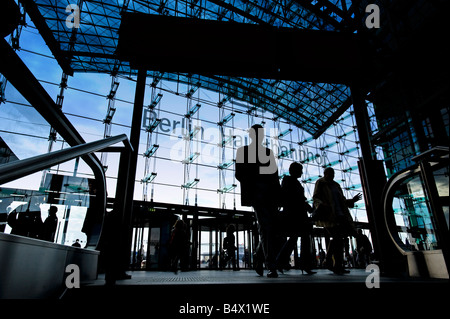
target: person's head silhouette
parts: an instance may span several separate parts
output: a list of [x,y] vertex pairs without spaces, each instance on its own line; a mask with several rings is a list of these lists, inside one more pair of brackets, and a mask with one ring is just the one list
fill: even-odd
[[303,165],[297,162],[293,162],[289,167],[289,172],[290,176],[295,177],[293,178],[298,178],[302,176],[303,170]]
[[326,167],[324,170],[324,178],[328,181],[330,182],[334,180],[335,174],[334,169],[330,167]]
[[50,206],[49,211],[49,215],[52,216],[56,216],[56,214],[58,210],[59,209],[55,206]]
[[263,126],[259,124],[254,124],[249,130],[249,135],[252,140],[253,143],[257,143],[258,145],[262,144],[262,142],[264,138],[264,130]]

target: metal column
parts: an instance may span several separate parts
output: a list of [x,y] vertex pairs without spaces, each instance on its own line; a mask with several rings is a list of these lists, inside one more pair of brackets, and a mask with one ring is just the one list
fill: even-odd
[[119,278],[124,275],[130,264],[130,252],[132,232],[131,224],[132,218],[133,200],[135,181],[136,169],[139,150],[140,128],[143,110],[146,78],[146,70],[141,68],[138,72],[135,94],[135,98],[130,136],[130,143],[133,150],[129,157],[121,158],[117,182],[117,188],[114,206],[114,213],[120,215],[116,218],[120,221],[120,226],[116,228],[120,233],[116,234],[118,241],[118,266],[117,275]]
[[371,134],[367,109],[365,102],[365,97],[363,89],[357,85],[353,84],[350,88],[351,88],[351,92],[353,103],[354,112],[358,133],[362,158],[365,160],[370,160],[375,159],[373,149],[370,138]]
[[429,160],[425,159],[420,162],[421,176],[425,183],[424,184],[428,197],[430,201],[431,208],[434,216],[434,221],[436,229],[436,234],[439,241],[439,245],[442,250],[448,273],[450,273],[450,261],[449,230],[441,203],[439,194]]
[[386,273],[397,273],[404,271],[404,259],[390,240],[385,224],[382,202],[382,191],[386,183],[386,178],[382,160],[377,160],[371,142],[371,132],[365,99],[364,90],[359,86],[354,84],[351,87],[355,119],[357,127],[362,157],[358,162],[358,166],[364,195],[364,199],[371,232],[375,255],[380,261],[381,270]]

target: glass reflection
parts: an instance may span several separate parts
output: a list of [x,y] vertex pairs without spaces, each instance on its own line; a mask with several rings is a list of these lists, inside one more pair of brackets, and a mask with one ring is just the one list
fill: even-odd
[[43,181],[39,190],[31,190],[7,188],[0,188],[0,198],[1,226],[0,231],[7,233],[48,241],[70,246],[77,243],[84,247],[87,241],[86,231],[91,225],[95,213],[95,192],[94,181],[86,178],[52,174],[48,173],[44,175]]
[[447,166],[439,169],[433,172],[434,178],[436,182],[437,189],[444,214],[447,223],[447,227],[449,227],[449,171],[449,167]]
[[423,183],[419,175],[415,175],[404,180],[398,186],[393,199],[393,207],[395,219],[398,230],[398,235],[408,250],[433,250],[438,248],[435,230],[432,220],[432,214],[429,201],[425,193]]

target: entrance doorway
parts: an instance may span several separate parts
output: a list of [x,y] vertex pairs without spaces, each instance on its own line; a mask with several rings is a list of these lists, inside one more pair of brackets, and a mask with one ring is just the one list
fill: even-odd
[[225,259],[225,252],[223,248],[223,242],[226,235],[226,230],[229,225],[233,225],[235,229],[234,233],[236,249],[235,253],[236,269],[252,268],[252,255],[255,250],[257,242],[254,237],[257,236],[256,223],[253,212],[220,209],[204,207],[178,205],[163,203],[136,201],[134,205],[132,226],[130,264],[133,270],[170,270],[169,245],[172,227],[178,219],[182,219],[187,226],[187,231],[190,244],[186,263],[189,270],[202,269],[216,269],[233,268],[232,264]]

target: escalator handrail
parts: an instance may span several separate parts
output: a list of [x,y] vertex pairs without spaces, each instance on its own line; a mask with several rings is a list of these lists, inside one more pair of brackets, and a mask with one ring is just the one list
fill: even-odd
[[406,246],[400,239],[397,232],[397,227],[394,218],[394,213],[392,207],[392,193],[399,182],[411,175],[417,172],[418,167],[419,169],[419,164],[413,164],[413,165],[398,172],[392,175],[387,182],[383,190],[382,196],[382,200],[384,217],[385,225],[392,240],[402,254],[406,254],[407,250]]
[[125,147],[131,150],[131,146],[128,141],[128,138],[126,134],[122,134],[117,136],[107,138],[88,143],[83,144],[60,150],[40,155],[25,159],[15,161],[0,165],[0,185],[48,168],[50,167],[84,155],[103,150],[105,148],[123,141]]

